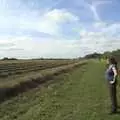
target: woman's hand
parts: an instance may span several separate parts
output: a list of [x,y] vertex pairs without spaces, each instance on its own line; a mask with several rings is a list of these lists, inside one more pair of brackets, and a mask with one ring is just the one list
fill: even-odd
[[110,80],[110,84],[114,84],[116,80],[114,76],[114,78],[111,82]]

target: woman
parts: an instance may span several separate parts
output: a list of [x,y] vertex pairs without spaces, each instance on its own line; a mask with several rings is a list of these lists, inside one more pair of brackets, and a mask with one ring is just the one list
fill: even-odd
[[107,64],[106,76],[108,81],[109,91],[110,89],[110,94],[112,105],[112,109],[111,113],[116,113],[117,111],[117,101],[116,90],[117,76],[117,63],[114,57],[112,57],[108,59]]

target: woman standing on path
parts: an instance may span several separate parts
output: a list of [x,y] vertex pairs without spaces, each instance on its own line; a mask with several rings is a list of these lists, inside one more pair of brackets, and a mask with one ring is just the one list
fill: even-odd
[[109,89],[110,93],[110,95],[112,106],[111,114],[114,113],[118,112],[117,111],[117,98],[116,91],[117,77],[117,63],[114,57],[110,57],[112,58],[109,58],[107,62],[109,63],[107,63],[108,67],[107,65],[106,75],[108,82]]

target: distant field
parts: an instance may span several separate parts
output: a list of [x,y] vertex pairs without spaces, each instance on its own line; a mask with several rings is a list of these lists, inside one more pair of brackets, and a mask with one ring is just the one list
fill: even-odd
[[74,63],[77,61],[75,60],[12,60],[14,61],[8,60],[10,61],[0,61],[0,78],[4,78],[8,77],[12,75],[16,75],[30,72],[35,71],[37,71],[50,68],[56,67],[69,64]]

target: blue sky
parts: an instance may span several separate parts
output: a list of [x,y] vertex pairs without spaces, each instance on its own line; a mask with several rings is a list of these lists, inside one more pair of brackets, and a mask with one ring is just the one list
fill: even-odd
[[119,13],[120,9],[120,1],[118,0],[59,0],[4,0],[0,0],[0,57],[8,56],[9,57],[27,58],[40,57],[54,57],[71,58],[85,55],[94,52],[103,52],[107,50],[113,50],[119,48],[120,44],[120,17]]

